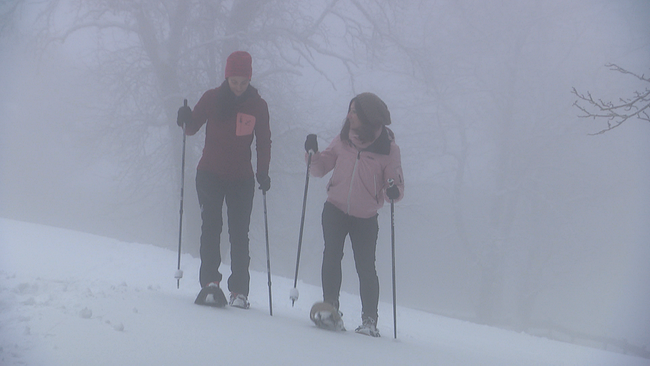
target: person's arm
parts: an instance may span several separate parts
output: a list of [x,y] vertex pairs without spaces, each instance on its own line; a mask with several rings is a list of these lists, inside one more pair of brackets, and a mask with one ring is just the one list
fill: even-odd
[[210,91],[206,91],[195,106],[192,112],[192,118],[190,122],[186,124],[185,131],[186,135],[193,135],[197,133],[200,129],[206,122],[208,118],[208,107],[210,103],[214,103],[213,96],[213,90],[208,90]]
[[[338,156],[338,154],[336,150],[341,141],[338,135],[330,144],[327,149],[321,152],[315,152],[312,156],[310,170],[310,175],[317,177],[322,177],[334,169]],[[306,153],[305,157],[307,160],[308,154]]]
[[268,107],[265,103],[262,113],[258,117],[255,126],[255,134],[257,158],[257,176],[263,178],[268,176],[271,154],[271,136]]

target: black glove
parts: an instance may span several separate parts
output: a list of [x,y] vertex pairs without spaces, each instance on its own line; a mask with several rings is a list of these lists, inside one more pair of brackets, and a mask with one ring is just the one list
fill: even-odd
[[389,199],[394,200],[398,198],[400,194],[398,187],[395,185],[390,185],[386,190],[386,194]]
[[263,191],[263,192],[267,192],[270,188],[271,184],[271,180],[269,176],[267,175],[257,175],[257,180],[259,184],[259,189]]
[[314,153],[318,152],[318,148],[317,135],[315,134],[309,134],[306,139],[305,144],[305,149],[308,153],[311,149]]
[[191,122],[192,120],[192,112],[191,108],[187,105],[187,99],[185,99],[184,102],[184,106],[180,107],[178,111],[177,121],[177,125],[179,126],[183,126],[183,125]]

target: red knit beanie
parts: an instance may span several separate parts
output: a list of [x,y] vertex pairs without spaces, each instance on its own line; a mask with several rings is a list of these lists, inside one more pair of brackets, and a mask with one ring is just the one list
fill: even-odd
[[243,51],[236,51],[228,56],[225,71],[225,77],[226,79],[232,76],[244,76],[251,80],[252,74],[252,59],[251,55],[247,52]]

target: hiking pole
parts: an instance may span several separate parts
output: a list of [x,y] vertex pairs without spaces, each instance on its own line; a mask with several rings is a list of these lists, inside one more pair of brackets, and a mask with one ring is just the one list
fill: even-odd
[[[184,186],[185,157],[186,143],[186,138],[185,129],[186,125],[184,122],[182,126],[183,132],[182,162],[181,173],[180,205],[179,235],[178,244],[178,260],[177,269],[175,273],[175,277],[177,280],[177,289],[180,285],[180,280],[183,276],[183,272],[180,268],[181,260],[181,252],[183,217],[183,208]],[[184,99],[184,106],[188,105],[187,99]]]
[[[394,215],[394,199],[391,199],[391,241],[392,263],[392,279],[393,311],[394,333],[394,338],[397,339],[397,329],[396,306],[396,294],[395,255],[395,238]],[[389,187],[391,187],[395,184],[393,178],[388,180]]]
[[271,291],[272,285],[271,278],[270,259],[269,238],[268,229],[267,210],[266,191],[262,191],[263,196],[264,210],[265,233],[266,239],[266,245],[267,267],[268,282],[269,296],[269,304],[270,316],[274,315],[273,314],[272,303],[272,289]]
[[309,152],[306,171],[306,175],[304,192],[302,208],[302,212],[299,235],[296,264],[294,280],[294,286],[290,292],[290,297],[292,301],[292,305],[293,307],[295,302],[299,296],[299,292],[297,288],[297,282],[301,250],[305,216],[307,195],[308,191],[309,175],[312,156],[315,151],[311,150]]

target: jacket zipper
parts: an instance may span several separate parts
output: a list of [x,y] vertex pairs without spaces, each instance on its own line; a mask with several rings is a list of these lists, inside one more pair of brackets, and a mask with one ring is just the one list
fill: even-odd
[[376,178],[376,174],[374,175],[373,176],[374,189],[375,195],[375,199],[378,204],[379,202],[378,191],[377,187]]
[[349,216],[350,212],[351,197],[353,186],[354,180],[356,173],[358,164],[360,157],[360,151],[358,151],[356,160],[354,165],[348,194],[347,205],[347,213]]

